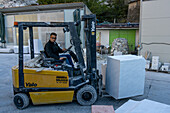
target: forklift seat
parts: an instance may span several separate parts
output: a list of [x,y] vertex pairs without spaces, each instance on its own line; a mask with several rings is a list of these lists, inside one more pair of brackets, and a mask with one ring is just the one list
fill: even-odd
[[62,65],[64,61],[65,60],[56,60],[53,58],[48,58],[44,51],[40,51],[41,54],[40,55],[43,61],[43,66],[46,67],[54,67],[56,65]]

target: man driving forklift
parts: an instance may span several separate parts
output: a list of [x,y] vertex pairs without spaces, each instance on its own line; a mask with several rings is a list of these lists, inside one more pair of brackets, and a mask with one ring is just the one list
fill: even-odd
[[[96,64],[97,64],[96,55],[96,16],[92,14],[90,15],[83,15],[82,20],[85,24],[84,30],[86,34],[86,58],[86,62],[84,62],[84,59],[81,45],[81,41],[76,29],[78,25],[74,22],[48,22],[50,23],[44,22],[14,22],[14,26],[18,28],[19,40],[19,65],[13,67],[12,70],[13,85],[14,99],[13,99],[15,106],[19,109],[23,109],[29,106],[31,100],[34,105],[45,104],[61,103],[72,102],[75,98],[79,104],[85,106],[94,104],[97,100],[98,92],[100,96],[102,92],[102,76],[99,75]],[[60,52],[66,52],[70,50],[73,45],[75,52],[78,59],[79,67],[76,69],[58,60],[53,59],[55,58],[47,58],[44,51],[41,51],[41,58],[43,70],[37,72],[37,68],[29,68],[25,67],[24,62],[23,48],[24,36],[23,34],[24,30],[29,29],[30,43],[31,59],[35,61],[34,54],[33,27],[61,27],[68,28],[70,33],[71,38],[70,42],[71,46],[65,51],[58,51],[57,46],[55,42],[56,35],[50,37],[53,41],[49,43],[49,51],[52,50],[52,53],[55,54],[58,52],[58,57],[56,58],[60,59],[61,55],[59,55]],[[45,67],[53,67],[50,70]],[[47,53],[48,55],[48,50],[45,49]],[[49,57],[53,56],[48,56]]]
[[69,54],[59,55],[59,53],[63,53],[67,52],[67,49],[63,48],[63,49],[60,48],[56,42],[57,36],[57,34],[53,32],[53,33],[50,34],[50,38],[48,42],[46,44],[44,49],[45,51],[46,56],[49,58],[53,58],[57,60],[66,60],[66,63],[73,66],[74,68],[74,65],[73,65],[71,57],[72,57],[74,61],[76,66],[77,66],[77,64],[78,60],[76,55],[70,50],[69,49]]

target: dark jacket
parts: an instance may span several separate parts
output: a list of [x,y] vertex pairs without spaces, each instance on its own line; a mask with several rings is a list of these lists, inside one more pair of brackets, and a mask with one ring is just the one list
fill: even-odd
[[48,58],[53,58],[57,60],[59,60],[60,56],[59,58],[59,53],[63,53],[63,50],[59,47],[57,43],[55,41],[54,43],[49,40],[46,44],[44,49],[46,54]]

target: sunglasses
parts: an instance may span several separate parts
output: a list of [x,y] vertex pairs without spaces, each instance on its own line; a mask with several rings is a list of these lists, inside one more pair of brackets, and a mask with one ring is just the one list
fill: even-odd
[[51,37],[51,38],[56,40],[56,37]]

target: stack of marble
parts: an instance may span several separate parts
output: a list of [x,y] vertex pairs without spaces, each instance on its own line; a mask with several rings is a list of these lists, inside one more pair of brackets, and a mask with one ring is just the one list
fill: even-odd
[[106,91],[108,94],[116,99],[120,99],[124,98],[131,97],[139,95],[143,95],[144,91],[145,75],[145,62],[146,62],[144,58],[140,56],[130,55],[122,55],[118,56],[108,56],[107,60],[106,79],[106,83],[105,88],[106,86]]
[[111,52],[113,55],[115,51],[118,52],[122,52],[122,54],[128,54],[128,41],[124,38],[118,38],[114,39],[114,40],[112,44],[112,48]]

